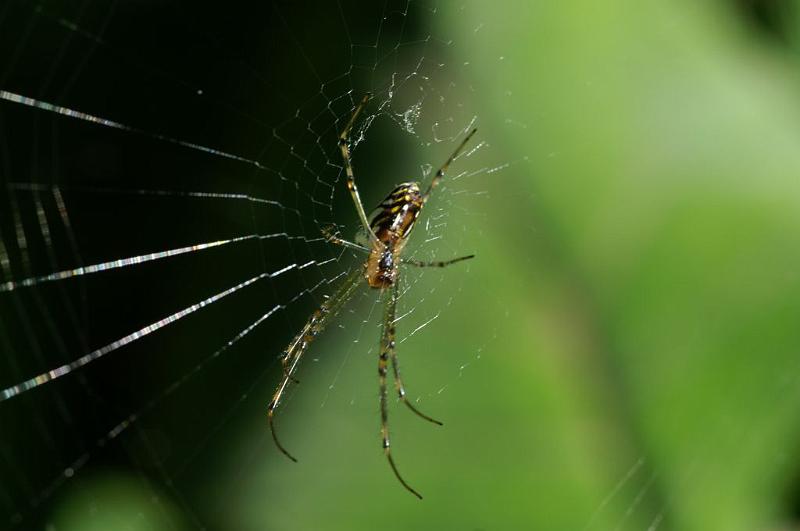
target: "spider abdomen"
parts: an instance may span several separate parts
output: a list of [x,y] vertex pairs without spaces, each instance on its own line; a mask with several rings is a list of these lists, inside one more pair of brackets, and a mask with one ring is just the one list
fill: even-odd
[[413,182],[399,184],[381,203],[378,211],[369,224],[377,239],[372,244],[370,255],[365,265],[365,276],[371,288],[385,288],[391,286],[395,281],[397,274],[398,257],[404,246],[424,203],[418,184]]

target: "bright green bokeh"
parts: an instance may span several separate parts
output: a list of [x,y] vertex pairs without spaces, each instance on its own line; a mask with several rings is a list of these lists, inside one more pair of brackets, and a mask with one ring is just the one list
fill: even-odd
[[[283,435],[302,459],[299,465],[278,459],[250,471],[251,485],[232,499],[226,519],[241,529],[612,529],[749,530],[779,528],[798,435],[800,326],[800,86],[795,63],[744,29],[723,5],[694,2],[516,2],[513,8],[473,2],[452,14],[437,31],[454,33],[453,62],[465,57],[486,75],[471,80],[482,138],[491,141],[493,157],[520,163],[484,179],[491,200],[468,199],[464,207],[487,214],[481,226],[461,209],[451,213],[450,226],[481,228],[463,238],[464,247],[480,255],[469,267],[427,274],[423,283],[460,286],[460,293],[431,329],[401,345],[406,378],[423,395],[425,410],[447,421],[444,430],[426,425],[395,406],[392,411],[395,450],[402,472],[427,497],[421,503],[398,487],[377,447],[377,397],[363,386],[376,385],[374,358],[356,353],[337,379],[337,392],[320,408],[321,394],[342,360],[323,361],[303,376],[303,386],[282,414]],[[352,335],[333,333],[314,348],[344,352],[352,348]],[[440,289],[432,297],[432,307],[443,307],[450,295]],[[359,337],[377,340],[377,331],[368,330]],[[453,368],[470,362],[461,374]]]

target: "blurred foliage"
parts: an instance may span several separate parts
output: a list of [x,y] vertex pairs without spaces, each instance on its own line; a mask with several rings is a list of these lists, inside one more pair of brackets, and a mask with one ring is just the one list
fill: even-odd
[[180,516],[168,505],[159,504],[160,495],[155,493],[150,486],[143,484],[136,478],[116,474],[112,476],[98,476],[88,479],[86,486],[76,491],[58,507],[53,516],[48,528],[66,531],[102,531],[107,530],[150,531],[162,529],[172,529],[180,520]]
[[[527,162],[485,179],[492,200],[473,205],[487,212],[486,224],[469,241],[480,257],[470,267],[460,298],[424,340],[427,356],[458,357],[494,334],[478,364],[444,394],[424,404],[448,422],[441,433],[395,416],[398,459],[407,476],[429,498],[422,502],[400,495],[352,409],[340,419],[300,398],[292,408],[306,425],[321,426],[329,445],[320,451],[320,437],[302,442],[303,470],[273,462],[243,500],[253,522],[265,517],[275,528],[324,529],[777,529],[789,524],[797,462],[800,350],[800,83],[796,58],[743,19],[736,5],[710,2],[517,2],[508,7],[472,2],[445,20],[457,32],[452,61],[467,59],[485,74],[468,82],[476,87],[473,103],[480,112],[480,135],[512,160],[526,154]],[[261,513],[260,492],[281,488],[269,498],[281,511]],[[797,34],[797,16],[780,22],[787,36]],[[408,380],[424,387],[425,377],[407,363]],[[350,374],[339,385],[359,385],[367,375]],[[454,223],[474,224],[474,219],[454,213]],[[423,346],[412,339],[402,346],[407,353]]]

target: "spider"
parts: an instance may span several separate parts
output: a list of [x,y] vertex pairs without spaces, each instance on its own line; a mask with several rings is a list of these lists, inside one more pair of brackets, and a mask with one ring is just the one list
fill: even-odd
[[447,160],[438,170],[423,194],[417,181],[399,184],[380,204],[372,220],[368,220],[355,183],[349,148],[350,133],[358,116],[371,98],[369,92],[363,98],[353,112],[338,141],[344,163],[347,185],[368,241],[368,247],[339,238],[330,229],[322,231],[328,241],[367,254],[367,258],[363,266],[350,273],[334,293],[314,313],[285,350],[282,357],[283,376],[268,406],[268,420],[273,439],[278,449],[292,461],[298,461],[281,444],[275,431],[274,414],[290,382],[298,383],[293,375],[302,356],[312,342],[344,306],[365,279],[369,287],[385,293],[385,308],[378,364],[382,448],[392,470],[402,486],[421,500],[422,496],[402,478],[391,454],[388,419],[386,379],[388,361],[392,365],[395,387],[398,397],[410,410],[423,419],[438,425],[443,423],[423,413],[408,401],[406,391],[401,378],[396,350],[395,325],[400,265],[409,265],[419,267],[443,267],[475,257],[468,255],[445,261],[422,262],[403,258],[402,253],[410,233],[421,210],[451,164],[477,130],[472,129]]

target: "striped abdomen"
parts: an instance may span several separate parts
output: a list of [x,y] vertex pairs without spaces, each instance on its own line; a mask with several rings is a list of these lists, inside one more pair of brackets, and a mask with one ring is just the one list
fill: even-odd
[[396,279],[398,257],[403,248],[424,203],[418,184],[413,182],[399,184],[384,200],[379,206],[379,210],[372,220],[370,225],[377,238],[378,242],[373,242],[371,252],[366,264],[365,276],[370,286],[374,288],[384,288],[392,285]]

